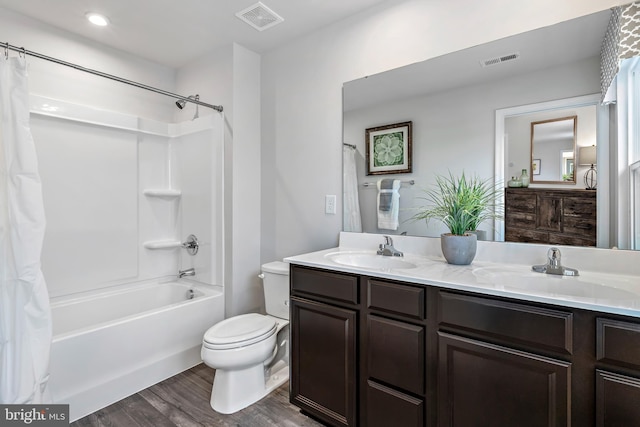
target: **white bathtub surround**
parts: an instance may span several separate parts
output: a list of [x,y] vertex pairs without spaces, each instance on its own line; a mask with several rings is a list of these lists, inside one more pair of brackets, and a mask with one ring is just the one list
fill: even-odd
[[[217,114],[182,123],[168,123],[34,95],[30,95],[32,127],[40,161],[45,208],[48,216],[42,256],[42,267],[52,297],[54,337],[51,352],[51,389],[54,403],[69,403],[72,421],[200,363],[201,337],[208,327],[224,318],[223,273],[224,226],[223,221],[223,115]],[[190,256],[181,244],[192,233],[201,242],[197,254]],[[177,284],[163,283],[175,279],[179,270],[195,269],[195,275]],[[187,302],[186,295],[192,287],[196,298]]]
[[398,280],[486,294],[632,316],[640,317],[640,251],[625,251],[583,247],[557,246],[562,253],[561,265],[579,270],[580,275],[576,277],[560,276],[532,272],[530,266],[547,263],[547,252],[551,245],[479,241],[477,256],[470,266],[456,266],[447,264],[441,253],[439,238],[400,236],[393,235],[394,248],[405,253],[400,260],[413,264],[415,268],[403,268],[406,264],[393,265],[391,269],[383,266],[364,268],[335,262],[335,253],[369,253],[374,254],[379,244],[385,242],[381,234],[341,232],[339,247],[313,253],[286,258],[285,261],[309,266],[362,274],[374,271],[376,276]]
[[167,277],[158,281],[148,281],[95,291],[79,296],[58,297],[52,300],[54,334],[51,352],[51,373],[50,388],[54,402],[70,404],[70,417],[73,421],[200,363],[200,350],[203,334],[210,325],[224,319],[224,299],[221,287]]
[[[167,123],[34,95],[30,95],[32,129],[40,161],[47,225],[42,257],[42,268],[48,283],[51,296],[55,297],[174,274],[180,269],[196,268],[198,282],[222,284],[223,200],[223,116],[217,114],[182,123]],[[157,250],[158,242],[182,242],[190,234],[195,234],[202,244],[198,256],[190,257],[176,243]]]
[[27,81],[27,69],[25,57],[0,58],[0,112],[2,119],[0,126],[0,386],[0,402],[5,404],[48,403],[50,399],[47,389],[51,332],[51,319],[48,290],[40,267],[40,259],[45,227],[45,218],[37,156],[29,125]]

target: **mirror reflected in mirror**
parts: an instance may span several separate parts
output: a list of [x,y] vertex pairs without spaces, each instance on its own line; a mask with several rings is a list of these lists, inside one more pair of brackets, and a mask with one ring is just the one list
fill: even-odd
[[575,185],[576,181],[574,171],[576,143],[577,116],[545,120],[531,123],[531,183],[540,183],[569,184]]

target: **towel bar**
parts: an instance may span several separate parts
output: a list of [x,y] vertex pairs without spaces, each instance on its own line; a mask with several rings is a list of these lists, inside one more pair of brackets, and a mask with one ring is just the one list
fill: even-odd
[[[374,182],[365,182],[361,184],[365,187],[374,186],[378,185]],[[413,185],[415,184],[415,180],[404,180],[406,181],[401,181],[402,184],[406,184]]]

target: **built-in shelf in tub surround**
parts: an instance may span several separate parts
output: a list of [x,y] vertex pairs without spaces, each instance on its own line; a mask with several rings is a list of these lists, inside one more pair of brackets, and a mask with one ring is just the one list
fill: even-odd
[[147,241],[143,243],[143,246],[148,249],[169,249],[178,248],[182,247],[182,243],[180,241],[172,240],[153,240],[151,241]]
[[181,196],[181,191],[176,189],[145,189],[143,192],[144,195],[150,197],[176,198]]

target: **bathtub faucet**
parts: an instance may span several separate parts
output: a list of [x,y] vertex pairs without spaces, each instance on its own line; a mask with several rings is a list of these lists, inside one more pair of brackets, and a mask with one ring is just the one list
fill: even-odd
[[190,268],[190,269],[183,270],[179,270],[178,274],[178,278],[181,278],[185,276],[195,276],[195,270],[194,268]]

